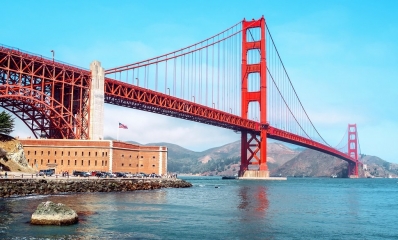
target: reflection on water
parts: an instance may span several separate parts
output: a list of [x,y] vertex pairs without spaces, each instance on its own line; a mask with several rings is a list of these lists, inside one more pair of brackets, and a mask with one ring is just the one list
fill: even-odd
[[242,220],[246,221],[254,218],[258,219],[259,218],[265,218],[267,210],[269,206],[269,202],[267,196],[267,187],[264,185],[243,185],[238,188],[239,203],[237,207],[245,212],[242,215]]

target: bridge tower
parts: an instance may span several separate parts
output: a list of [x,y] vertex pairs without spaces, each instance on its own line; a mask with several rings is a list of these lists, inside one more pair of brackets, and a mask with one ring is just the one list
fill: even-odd
[[[269,177],[269,173],[266,161],[267,157],[267,130],[263,127],[267,125],[267,105],[266,92],[267,88],[266,69],[266,38],[265,19],[263,17],[257,20],[247,21],[244,19],[242,22],[242,63],[241,76],[242,80],[241,95],[241,117],[248,120],[248,114],[249,104],[252,102],[257,102],[260,107],[260,137],[257,132],[242,131],[241,140],[241,164],[239,173],[239,177],[252,177],[265,178]],[[252,91],[248,91],[248,82],[251,74],[258,74],[260,81],[260,89]],[[260,58],[258,62],[252,63],[253,62],[248,63],[248,58],[249,52],[254,50],[259,52]],[[261,32],[260,39],[253,39],[250,30],[255,28],[259,28]]]
[[349,124],[348,127],[348,154],[351,158],[355,159],[356,162],[349,162],[348,169],[348,177],[351,178],[358,178],[358,143],[357,132],[357,128],[356,124]]

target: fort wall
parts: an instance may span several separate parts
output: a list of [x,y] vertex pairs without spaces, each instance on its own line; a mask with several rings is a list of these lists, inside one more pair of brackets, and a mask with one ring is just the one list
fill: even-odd
[[125,172],[136,173],[143,172],[148,174],[152,173],[161,174],[167,174],[167,147],[149,146],[142,146],[118,141],[106,140],[77,140],[55,139],[19,139],[23,146],[27,162],[33,168],[38,171],[46,169],[55,169],[56,173],[67,171],[71,174],[74,170],[91,172],[95,171],[116,172]]

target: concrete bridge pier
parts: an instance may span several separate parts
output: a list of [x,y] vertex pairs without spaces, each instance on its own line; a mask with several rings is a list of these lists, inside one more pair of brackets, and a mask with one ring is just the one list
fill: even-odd
[[243,172],[244,173],[239,172],[239,178],[243,178],[241,179],[248,178],[269,178],[269,171],[259,170],[247,170]]
[[104,68],[101,67],[101,63],[98,61],[93,61],[90,65],[91,75],[92,79],[91,83],[90,102],[89,128],[89,140],[103,140],[103,134],[104,124],[103,120],[104,116]]

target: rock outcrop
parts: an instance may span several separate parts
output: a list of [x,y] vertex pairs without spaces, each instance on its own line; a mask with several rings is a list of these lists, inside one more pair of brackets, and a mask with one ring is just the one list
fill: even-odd
[[78,216],[74,210],[65,205],[61,203],[56,204],[50,201],[46,201],[48,202],[43,202],[38,206],[36,210],[32,215],[31,220],[31,224],[38,225],[69,225],[74,224],[78,222]]
[[0,134],[0,165],[4,171],[20,172],[33,173],[36,171],[29,166],[26,160],[23,148],[21,142],[14,138],[4,134]]

